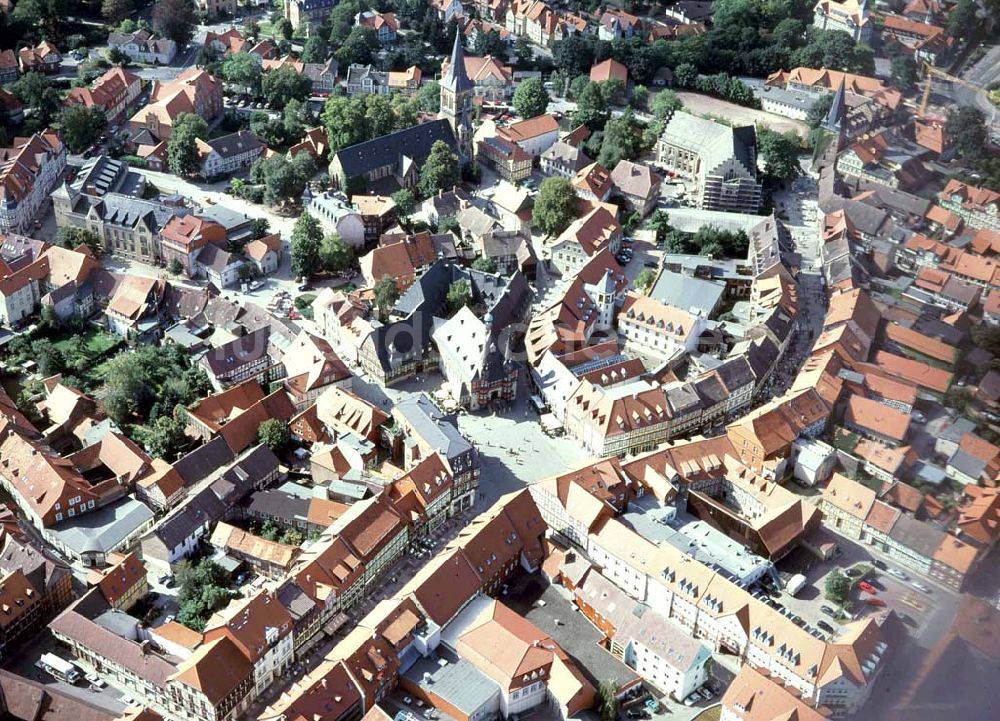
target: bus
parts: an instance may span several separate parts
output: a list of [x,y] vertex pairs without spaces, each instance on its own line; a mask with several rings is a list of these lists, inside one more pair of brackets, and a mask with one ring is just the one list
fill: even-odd
[[80,677],[80,671],[71,663],[52,653],[44,653],[35,665],[39,668],[46,671],[54,677],[71,684],[75,683]]

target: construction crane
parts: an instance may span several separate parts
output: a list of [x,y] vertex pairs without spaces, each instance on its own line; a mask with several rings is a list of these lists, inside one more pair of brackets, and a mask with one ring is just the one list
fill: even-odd
[[923,65],[926,76],[926,81],[919,109],[919,117],[925,116],[933,81],[935,76],[947,81],[954,82],[986,96],[987,100],[993,102],[989,92],[987,89],[950,74],[937,68],[928,62],[924,61]]

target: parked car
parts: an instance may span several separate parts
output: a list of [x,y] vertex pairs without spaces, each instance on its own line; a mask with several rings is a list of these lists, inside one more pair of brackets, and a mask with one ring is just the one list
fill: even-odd
[[901,580],[906,581],[909,579],[908,575],[898,569],[894,568],[890,568],[886,570],[889,574]]
[[859,589],[865,592],[872,594],[877,594],[877,589],[869,583],[865,581],[859,581],[857,585]]
[[683,704],[688,707],[692,706],[700,700],[696,693],[692,693],[683,700]]
[[853,567],[844,570],[845,575],[850,578],[855,578],[861,576],[862,572],[858,569]]
[[829,633],[833,633],[836,631],[830,624],[823,620],[819,620],[816,625],[821,629]]
[[886,602],[881,599],[877,598],[867,598],[864,602],[866,605],[876,607],[886,607]]
[[834,609],[824,604],[820,606],[820,611],[826,615],[832,618],[836,618],[837,614]]
[[881,570],[886,570],[887,568],[885,563],[877,559],[873,559],[872,562],[873,566]]

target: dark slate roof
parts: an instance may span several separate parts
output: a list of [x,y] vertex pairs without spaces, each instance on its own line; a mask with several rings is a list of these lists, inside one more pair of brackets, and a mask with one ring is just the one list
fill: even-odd
[[707,408],[725,401],[728,397],[729,393],[716,376],[711,375],[697,381],[694,385],[694,389],[698,396],[701,400],[703,405]]
[[265,326],[209,351],[204,358],[213,374],[217,377],[223,377],[244,365],[254,362],[267,354],[269,346],[268,339],[270,328]]
[[946,534],[944,531],[928,523],[920,521],[904,514],[899,517],[889,533],[889,537],[901,545],[914,551],[918,554],[927,558],[932,558],[935,552],[940,545]]
[[349,177],[363,176],[373,169],[385,166],[398,164],[402,156],[406,156],[420,163],[429,155],[432,145],[439,140],[444,141],[457,153],[457,143],[451,127],[447,120],[439,119],[407,128],[367,141],[341,149],[335,155],[345,175]]
[[190,486],[206,478],[233,461],[234,456],[224,438],[218,436],[206,444],[180,458],[173,466],[184,482],[186,486]]
[[261,149],[267,147],[252,132],[245,130],[240,131],[206,141],[211,148],[223,158],[231,157],[239,155],[250,150]]
[[748,346],[746,357],[757,379],[761,378],[769,372],[778,358],[779,352],[777,346],[768,338],[756,339]]
[[753,370],[747,360],[741,354],[729,359],[717,367],[715,371],[722,382],[731,392],[737,389],[753,383],[755,379]]
[[154,533],[168,549],[173,549],[190,537],[203,525],[216,521],[222,518],[226,510],[226,506],[210,487],[206,487],[194,496],[176,512],[166,517],[156,528]]
[[116,193],[108,193],[92,207],[104,222],[131,228],[142,222],[153,232],[159,232],[174,215],[190,215],[190,209],[165,205],[161,203],[140,199]]
[[310,503],[309,499],[279,490],[265,490],[252,495],[248,508],[251,513],[258,513],[266,517],[273,517],[291,525],[303,522],[307,519]]

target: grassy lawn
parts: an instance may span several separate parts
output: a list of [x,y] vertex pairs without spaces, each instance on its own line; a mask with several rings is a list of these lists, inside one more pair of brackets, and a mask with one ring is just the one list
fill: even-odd
[[721,705],[717,705],[704,711],[696,717],[693,721],[718,721],[721,717]]
[[63,338],[53,342],[58,349],[65,354],[75,346],[76,339],[82,337],[85,341],[85,349],[88,355],[92,357],[102,354],[119,343],[121,339],[107,332],[97,328],[91,328],[84,333]]

